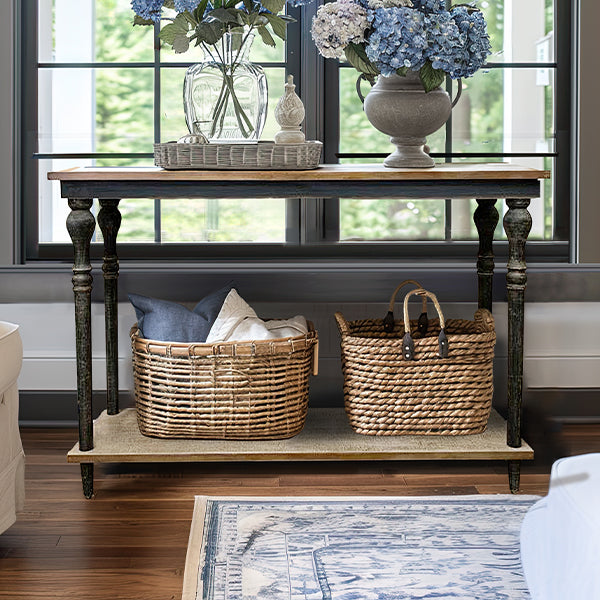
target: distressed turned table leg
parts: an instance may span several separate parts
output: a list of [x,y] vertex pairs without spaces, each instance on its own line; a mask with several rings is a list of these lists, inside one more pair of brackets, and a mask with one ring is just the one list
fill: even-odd
[[[90,245],[95,227],[95,219],[90,210],[93,199],[69,199],[71,211],[67,219],[67,228],[74,247],[73,285],[75,308],[77,375],[77,396],[79,420],[79,446],[81,451],[90,451],[93,447],[92,392],[91,318],[91,302],[92,280],[90,258]],[[81,463],[81,472],[84,496],[89,499],[93,494],[93,463]]]
[[474,220],[479,236],[479,247],[477,264],[478,284],[478,304],[479,308],[485,308],[491,312],[492,310],[492,289],[494,269],[493,238],[495,229],[499,220],[499,215],[495,206],[496,200],[486,199],[477,200],[478,206],[474,214]]
[[[521,447],[521,427],[523,364],[524,302],[524,294],[527,280],[525,254],[525,244],[532,225],[531,215],[528,210],[530,199],[507,199],[508,210],[504,217],[504,228],[508,237],[509,247],[507,278],[508,306],[508,419],[507,442],[510,447]],[[509,481],[511,492],[518,492],[520,483],[520,461],[509,461]]]
[[103,234],[104,244],[103,272],[104,284],[105,326],[106,350],[107,398],[107,414],[112,415],[118,414],[119,410],[118,397],[119,390],[118,371],[118,284],[119,266],[116,248],[116,241],[121,222],[121,215],[118,208],[119,200],[115,199],[99,199],[101,209],[98,215],[98,223]]

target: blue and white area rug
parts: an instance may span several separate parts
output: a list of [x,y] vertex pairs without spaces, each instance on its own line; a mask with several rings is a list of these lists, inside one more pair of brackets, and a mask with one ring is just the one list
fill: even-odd
[[198,496],[196,500],[185,570],[183,600],[402,600],[406,599],[521,600],[530,598],[520,563],[519,530],[525,513],[538,498],[534,496],[483,495],[475,496],[409,497],[216,498]]

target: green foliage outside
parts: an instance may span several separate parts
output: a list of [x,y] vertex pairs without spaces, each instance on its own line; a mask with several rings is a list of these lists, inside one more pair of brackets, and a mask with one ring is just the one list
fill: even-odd
[[[266,201],[232,200],[161,202],[161,239],[166,242],[235,241],[283,241],[285,234],[285,202],[281,200]],[[96,69],[96,152],[151,152],[154,133],[154,76],[152,68]],[[342,200],[340,216],[341,239],[399,239],[418,240],[445,239],[445,199],[414,202],[379,200]],[[481,71],[465,82],[464,98],[455,111],[454,151],[479,152],[502,152],[503,122],[503,70],[492,69],[487,72]],[[132,26],[133,18],[129,0],[96,0],[96,60],[110,62],[151,62],[153,58],[151,28]],[[387,153],[393,149],[386,136],[375,130],[366,120],[355,87],[357,72],[349,67],[340,66],[340,152],[364,152]],[[186,133],[182,99],[183,68],[162,68],[161,72],[160,109],[161,142],[174,139]],[[151,199],[123,201],[124,219],[122,241],[153,241],[155,201]],[[494,53],[501,50],[503,41],[503,0],[482,0],[479,5],[485,13]],[[262,138],[271,139],[278,128],[273,117],[275,102],[283,94],[285,68],[268,68],[270,115]],[[271,48],[259,43],[253,46],[251,58],[256,61],[282,61],[283,45]],[[192,61],[200,59],[199,49],[175,56],[166,48],[161,50],[162,61]],[[444,152],[446,141],[443,129],[427,139],[432,151]],[[549,87],[547,94],[547,132],[552,133],[552,93]],[[547,234],[551,235],[552,198],[547,188]],[[546,0],[546,30],[553,27],[552,0]],[[97,160],[97,165],[115,165],[115,159]],[[150,164],[152,159],[144,159],[130,164]],[[473,225],[466,237],[477,237]],[[467,104],[470,109],[460,114],[458,108]],[[363,83],[365,94],[369,84]],[[491,60],[503,60],[492,55]],[[364,158],[354,162],[368,162]]]

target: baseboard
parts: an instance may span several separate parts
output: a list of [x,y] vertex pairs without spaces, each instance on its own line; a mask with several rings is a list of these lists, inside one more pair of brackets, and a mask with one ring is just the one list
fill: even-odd
[[533,418],[542,418],[553,423],[600,423],[600,389],[593,388],[559,389],[530,389],[525,390],[523,404],[525,416],[529,415]]
[[[19,425],[23,427],[65,427],[78,426],[77,394],[72,390],[66,391],[21,391],[19,395]],[[93,393],[92,400],[92,414],[95,419],[106,407],[106,393],[102,391]],[[121,392],[119,402],[121,408],[132,406],[133,402],[130,392]]]
[[34,428],[42,429],[78,429],[78,422],[74,420],[59,421],[59,420],[46,421],[34,420],[19,420],[19,428],[36,429]]
[[549,419],[551,423],[555,423],[560,426],[565,425],[595,425],[600,424],[600,416],[575,416],[571,417],[567,416],[559,416],[557,417],[552,417]]

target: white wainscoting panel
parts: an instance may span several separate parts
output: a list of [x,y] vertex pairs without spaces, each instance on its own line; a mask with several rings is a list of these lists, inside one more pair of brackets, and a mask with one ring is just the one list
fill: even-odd
[[[525,305],[525,386],[529,388],[600,388],[600,303],[538,303]],[[24,347],[24,362],[19,384],[21,390],[43,390],[54,391],[75,389],[75,341],[73,306],[69,303],[45,304],[0,304],[0,319],[19,324]],[[320,336],[321,373],[324,379],[337,380],[337,373],[326,373],[339,367],[339,336],[333,314],[339,309],[347,319],[383,317],[387,311],[387,304],[283,304],[261,303],[254,306],[258,313],[262,317],[283,317],[303,314],[314,322]],[[119,308],[119,359],[120,387],[124,390],[132,390],[131,355],[128,332],[135,321],[134,311],[128,303],[120,303]],[[93,378],[95,390],[105,389],[104,360],[104,321],[102,304],[92,304],[92,332],[94,365]],[[498,337],[496,352],[497,363],[505,364],[507,353],[507,304],[499,303],[494,306]],[[442,304],[446,317],[472,318],[475,306],[467,303]],[[505,383],[505,373],[497,373],[497,385]],[[415,306],[415,314],[420,310]]]

